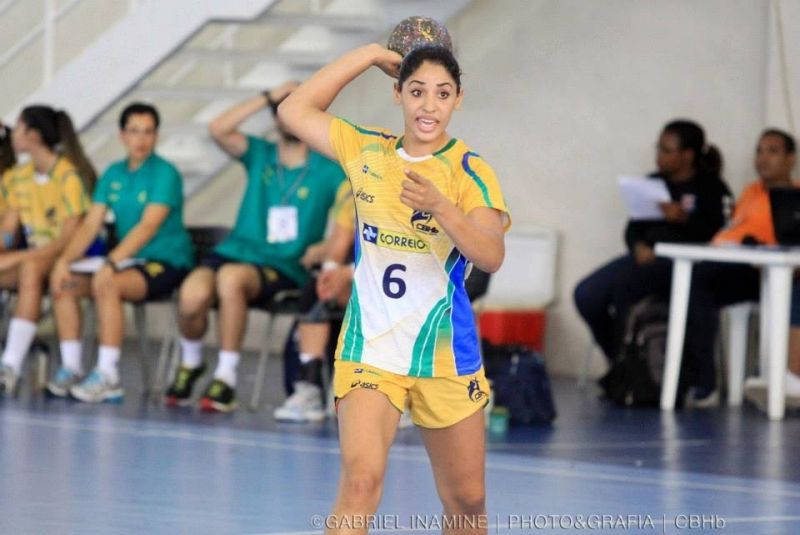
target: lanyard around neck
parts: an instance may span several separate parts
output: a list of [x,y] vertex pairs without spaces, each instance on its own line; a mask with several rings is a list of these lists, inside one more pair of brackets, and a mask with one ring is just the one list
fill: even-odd
[[285,191],[283,191],[285,187],[285,168],[278,159],[276,169],[276,175],[279,187],[282,192],[279,205],[285,205],[289,199],[297,190],[303,181],[309,170],[309,158],[307,158],[305,163],[292,185]]

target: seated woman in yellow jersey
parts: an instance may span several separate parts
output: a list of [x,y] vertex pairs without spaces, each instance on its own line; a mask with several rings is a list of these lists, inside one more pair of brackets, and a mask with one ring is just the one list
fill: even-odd
[[[36,333],[36,325],[40,317],[42,293],[49,273],[89,206],[87,191],[91,191],[96,176],[92,167],[86,158],[67,114],[45,106],[29,106],[22,111],[12,134],[13,148],[17,154],[26,153],[31,157],[29,162],[15,167],[6,172],[3,182],[7,191],[7,208],[2,219],[3,242],[0,246],[0,287],[18,290],[18,299],[14,315],[9,325],[0,373],[0,391],[12,396],[17,390],[21,368]],[[26,247],[16,250],[20,234],[24,237]]]
[[[121,401],[123,394],[118,369],[124,322],[123,301],[141,301],[170,296],[193,266],[193,250],[190,238],[183,224],[183,193],[182,178],[175,166],[155,153],[160,116],[155,108],[147,104],[135,103],[124,108],[119,119],[120,137],[128,156],[108,167],[98,183],[88,214],[56,264],[51,277],[51,289],[63,363],[48,386],[49,393],[58,396],[70,395],[84,402]],[[100,345],[96,368],[83,378],[79,298],[93,296],[98,311]],[[108,254],[102,267],[92,275],[72,273],[70,265],[81,258],[100,232],[109,209],[114,214],[116,234],[120,241]]]
[[353,193],[348,181],[343,181],[337,193],[336,202],[331,212],[333,226],[329,237],[318,247],[309,247],[301,261],[309,270],[314,266],[321,266],[321,271],[304,286],[300,300],[300,316],[296,329],[297,338],[299,365],[291,366],[287,357],[284,363],[285,371],[290,373],[292,392],[282,405],[273,412],[275,420],[297,422],[320,421],[325,418],[324,390],[322,368],[332,330],[331,309],[346,305],[350,295],[350,283],[352,279],[352,249],[355,227],[355,213]]
[[279,291],[302,286],[308,280],[308,273],[299,261],[308,246],[320,241],[324,234],[327,213],[334,201],[337,187],[344,177],[341,168],[335,163],[309,150],[306,144],[284,131],[278,122],[280,141],[276,143],[242,133],[239,128],[244,121],[268,106],[273,109],[298,84],[289,82],[275,89],[237,104],[224,112],[212,122],[209,128],[212,137],[225,152],[242,163],[247,173],[247,184],[234,227],[228,237],[211,252],[187,278],[180,290],[179,321],[182,362],[175,381],[168,390],[165,402],[170,406],[190,404],[194,384],[207,368],[202,359],[202,339],[207,329],[207,316],[214,303],[218,305],[220,352],[213,378],[200,400],[200,409],[208,411],[232,411],[236,406],[235,391],[240,350],[246,329],[248,304],[266,304]]
[[[472,312],[464,286],[464,275],[469,261],[488,273],[498,270],[504,257],[504,231],[511,221],[492,167],[460,140],[449,136],[446,130],[453,112],[463,99],[459,66],[449,49],[433,46],[417,47],[404,58],[374,43],[352,51],[324,68],[293,92],[279,108],[280,117],[292,132],[315,149],[338,160],[348,174],[354,192],[358,226],[353,287],[336,354],[334,387],[337,404],[341,453],[339,493],[332,515],[338,519],[374,513],[380,500],[389,449],[408,398],[413,422],[421,428],[445,513],[475,520],[485,513],[484,467],[485,435],[483,408],[488,400],[489,387],[484,375]],[[374,65],[398,79],[393,94],[404,115],[404,135],[400,138],[381,128],[358,126],[325,112],[343,87]]]

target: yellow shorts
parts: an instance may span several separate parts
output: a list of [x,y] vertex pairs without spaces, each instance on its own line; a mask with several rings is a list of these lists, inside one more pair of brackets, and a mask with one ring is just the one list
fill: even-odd
[[400,375],[360,363],[335,360],[334,391],[337,400],[344,398],[350,392],[358,388],[375,390],[387,396],[392,405],[401,412],[405,410],[407,398],[412,420],[416,425],[426,428],[444,428],[455,424],[483,408],[489,401],[489,386],[482,368],[474,374],[462,376],[423,378]]

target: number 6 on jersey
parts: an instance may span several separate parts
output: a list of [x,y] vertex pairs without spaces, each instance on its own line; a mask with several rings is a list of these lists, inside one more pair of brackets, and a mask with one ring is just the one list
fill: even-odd
[[399,264],[391,264],[386,269],[384,274],[382,283],[384,292],[389,298],[398,299],[402,297],[406,292],[406,282],[400,278],[392,276],[393,272],[398,271],[406,272],[406,266]]

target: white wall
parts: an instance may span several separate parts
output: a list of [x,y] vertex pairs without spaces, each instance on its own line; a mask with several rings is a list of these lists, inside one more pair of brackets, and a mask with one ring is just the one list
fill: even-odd
[[[763,124],[768,3],[748,0],[662,0],[656,3],[633,0],[582,1],[578,0],[479,0],[448,25],[455,38],[464,74],[466,93],[463,109],[452,124],[452,133],[464,138],[497,169],[516,221],[541,223],[556,228],[560,233],[559,298],[550,311],[546,343],[548,364],[555,373],[577,373],[589,338],[572,305],[571,292],[577,280],[606,259],[621,252],[624,213],[614,181],[617,174],[651,170],[657,133],[666,120],[680,116],[695,118],[706,127],[710,139],[721,147],[726,158],[726,174],[734,191],[752,177],[750,161],[754,139]],[[386,92],[357,88],[357,101],[381,101],[384,113],[366,110],[366,120],[397,125],[397,114],[388,103],[388,83]],[[603,360],[596,355],[595,372],[602,371]]]
[[[766,116],[768,124],[792,131],[796,136],[800,121],[800,64],[796,61],[800,54],[800,34],[796,30],[800,21],[800,0],[774,0],[770,3],[769,16],[768,67],[766,80],[767,94]],[[781,68],[782,64],[779,48],[778,20],[782,21],[785,58],[785,71]]]
[[[470,10],[449,25],[458,40],[467,91],[464,109],[452,130],[465,138],[496,167],[517,221],[531,221],[554,227],[560,232],[559,299],[550,311],[546,342],[547,361],[554,372],[577,373],[590,338],[572,305],[571,292],[579,279],[602,262],[623,251],[624,210],[614,181],[617,174],[643,172],[653,168],[654,146],[659,128],[672,117],[691,117],[703,124],[711,141],[721,148],[726,160],[726,175],[734,192],[752,178],[750,159],[755,138],[763,125],[766,51],[767,2],[744,0],[662,0],[656,3],[633,0],[582,1],[578,0],[538,1],[477,1]],[[595,373],[603,370],[603,359],[596,354]]]
[[[623,251],[622,232],[626,216],[615,185],[616,174],[645,172],[653,168],[654,144],[662,124],[675,117],[690,117],[700,122],[725,155],[727,180],[734,191],[753,178],[750,159],[758,132],[765,126],[768,87],[769,41],[769,0],[660,0],[654,3],[637,0],[478,0],[448,25],[454,37],[464,73],[465,102],[451,125],[451,133],[463,138],[495,167],[516,221],[543,224],[557,229],[560,236],[558,299],[549,312],[546,351],[549,366],[554,373],[578,373],[590,337],[572,306],[571,293],[577,281],[600,263]],[[357,80],[335,104],[334,111],[360,122],[401,128],[400,114],[391,102],[390,81],[376,70]],[[209,199],[203,193],[190,204],[188,213],[203,214]],[[784,15],[800,21],[800,6],[784,4]],[[603,359],[595,354],[594,373],[603,371]],[[800,34],[792,41],[800,52]]]

